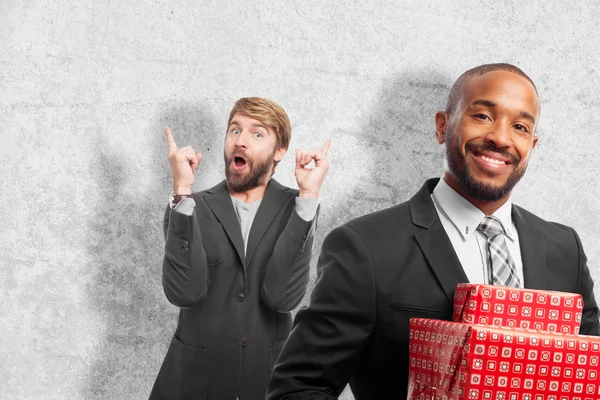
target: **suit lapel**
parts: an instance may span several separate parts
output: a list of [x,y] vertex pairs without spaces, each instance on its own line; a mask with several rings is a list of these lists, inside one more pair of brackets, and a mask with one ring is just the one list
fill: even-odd
[[226,186],[225,181],[206,191],[210,194],[206,199],[208,205],[224,228],[236,251],[242,263],[244,263],[244,248],[240,225],[237,219],[230,196]]
[[524,281],[524,287],[532,289],[545,289],[546,256],[543,232],[535,228],[530,219],[528,219],[524,211],[513,204],[512,211],[512,217],[518,232],[523,267]]
[[248,239],[246,257],[246,266],[249,265],[252,258],[260,241],[271,224],[284,205],[287,198],[293,194],[283,186],[273,179],[271,179],[267,187],[267,189],[252,224]]
[[446,295],[450,304],[453,304],[455,288],[458,283],[464,283],[469,281],[452,246],[451,242],[442,225],[432,200],[430,196],[439,179],[429,179],[422,188],[410,201],[411,216],[414,224],[425,229],[415,234],[415,238],[438,280]]

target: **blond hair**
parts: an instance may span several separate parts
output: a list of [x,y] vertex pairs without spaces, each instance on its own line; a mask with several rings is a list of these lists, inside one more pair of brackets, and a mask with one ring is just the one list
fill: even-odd
[[238,113],[257,120],[275,133],[276,137],[276,149],[283,148],[287,151],[291,137],[291,124],[288,116],[283,108],[274,102],[268,99],[259,97],[247,97],[245,98],[240,98],[234,105],[230,113],[227,125],[229,127],[234,115]]

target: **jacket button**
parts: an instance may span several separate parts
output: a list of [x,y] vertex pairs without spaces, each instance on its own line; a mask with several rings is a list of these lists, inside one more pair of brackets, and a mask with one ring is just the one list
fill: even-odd
[[241,341],[241,345],[242,347],[246,347],[247,343],[248,343],[248,339],[247,338],[243,338]]
[[189,242],[186,240],[185,239],[182,243],[182,247],[183,247],[185,248],[189,246]]
[[187,253],[188,251],[188,247],[184,247],[183,250],[184,253]]
[[245,294],[243,293],[239,293],[236,297],[237,301],[239,302],[243,302],[245,299]]

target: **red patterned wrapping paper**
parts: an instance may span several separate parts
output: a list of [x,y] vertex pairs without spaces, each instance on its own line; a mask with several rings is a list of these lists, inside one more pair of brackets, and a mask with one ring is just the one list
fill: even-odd
[[486,325],[537,329],[568,334],[578,334],[580,326],[583,306],[582,295],[563,292],[513,288],[480,284],[467,284],[457,284],[454,299],[454,308],[453,321]]
[[410,324],[410,361],[408,399],[457,400],[600,400],[600,381],[598,377],[600,358],[600,338],[580,335],[569,335],[518,328],[504,328],[428,319],[412,318]]

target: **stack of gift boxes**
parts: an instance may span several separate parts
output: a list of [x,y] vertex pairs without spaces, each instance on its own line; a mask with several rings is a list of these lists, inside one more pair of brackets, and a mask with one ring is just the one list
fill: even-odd
[[453,322],[413,317],[410,322],[410,363],[408,399],[455,400],[600,400],[600,382],[598,375],[600,360],[600,338],[578,335],[583,306],[581,295],[559,292],[510,288],[490,285],[459,284],[455,292]]

